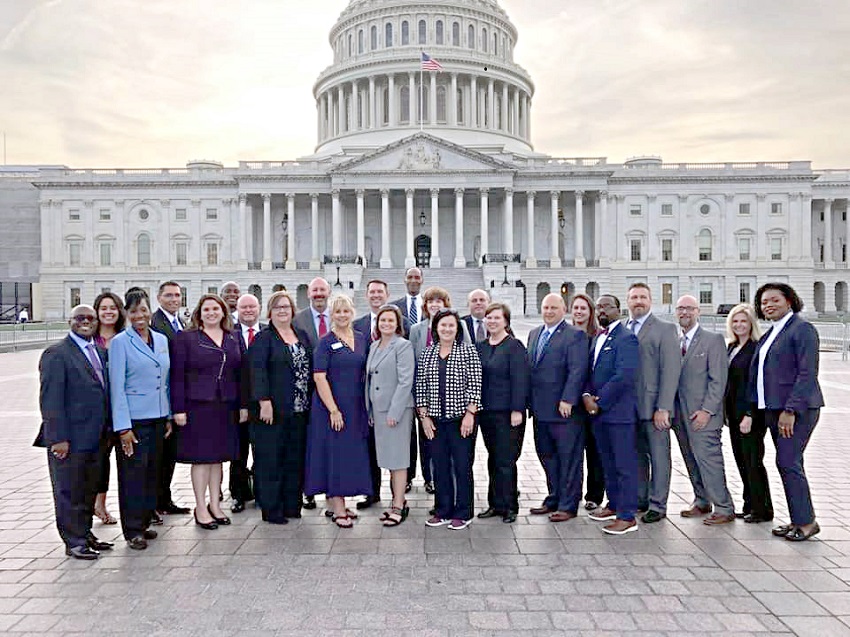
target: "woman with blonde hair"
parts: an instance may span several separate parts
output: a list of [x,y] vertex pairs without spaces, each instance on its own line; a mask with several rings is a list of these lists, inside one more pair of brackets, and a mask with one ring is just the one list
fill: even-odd
[[726,324],[727,352],[729,371],[725,396],[725,417],[728,425],[732,450],[743,483],[743,510],[738,515],[750,524],[772,520],[773,510],[766,470],[763,461],[765,451],[764,440],[767,428],[763,420],[744,419],[751,409],[748,393],[749,373],[756,346],[761,334],[754,308],[748,304],[739,304],[728,313]]
[[370,336],[353,329],[354,306],[350,297],[341,294],[332,298],[329,304],[331,315],[331,331],[320,340],[314,353],[313,376],[315,387],[308,430],[305,485],[304,492],[308,496],[324,493],[333,514],[332,519],[339,528],[351,528],[357,515],[346,507],[345,497],[360,495],[373,496],[368,447],[368,419],[365,401],[365,375]]

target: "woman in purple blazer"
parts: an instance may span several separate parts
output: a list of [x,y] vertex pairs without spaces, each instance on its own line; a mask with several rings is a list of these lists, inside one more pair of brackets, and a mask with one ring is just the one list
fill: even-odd
[[[220,509],[222,463],[233,459],[237,454],[238,436],[237,423],[248,420],[240,390],[241,351],[237,333],[233,332],[230,314],[223,300],[215,294],[205,294],[199,301],[192,315],[189,329],[178,333],[172,341],[171,364],[171,398],[174,421],[177,426],[177,462],[192,464],[191,474],[196,503],[194,515],[197,526],[211,530],[222,524],[230,524],[230,520]],[[205,502],[209,492],[209,505]]]

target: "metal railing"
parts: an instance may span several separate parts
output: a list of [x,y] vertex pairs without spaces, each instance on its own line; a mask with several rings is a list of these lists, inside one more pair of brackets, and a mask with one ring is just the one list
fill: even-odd
[[60,327],[35,323],[13,325],[0,330],[0,351],[15,351],[22,349],[44,346],[63,338],[68,334],[68,326],[64,325]]
[[490,253],[482,255],[482,263],[520,263],[521,259],[521,255],[518,253]]

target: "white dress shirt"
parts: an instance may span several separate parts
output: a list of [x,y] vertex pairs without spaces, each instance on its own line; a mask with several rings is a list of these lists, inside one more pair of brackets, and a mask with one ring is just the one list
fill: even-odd
[[[176,332],[183,331],[182,323],[177,315],[172,315],[166,310],[162,307],[159,308],[165,316],[169,323]],[[174,326],[176,321],[178,326],[175,330]]]
[[695,325],[687,332],[680,332],[680,343],[682,338],[684,340],[683,344],[686,351],[689,348],[696,331],[697,331],[699,327],[699,323],[695,323]]
[[768,352],[773,343],[795,312],[789,310],[782,318],[774,322],[770,333],[759,351],[757,373],[757,400],[759,409],[766,409],[764,381],[764,363]]
[[423,319],[422,306],[423,308],[423,299],[421,293],[414,296],[408,294],[405,298],[407,306],[408,311],[407,316],[410,317],[410,308],[412,303],[416,303],[417,317],[417,323]]
[[627,328],[631,331],[637,336],[642,328],[643,325],[650,315],[652,311],[648,311],[643,317],[637,318],[630,317],[627,323]]
[[249,329],[253,329],[254,338],[256,338],[259,333],[260,329],[260,323],[258,322],[251,326],[247,326],[244,324],[240,323],[241,333],[246,349],[249,345]]

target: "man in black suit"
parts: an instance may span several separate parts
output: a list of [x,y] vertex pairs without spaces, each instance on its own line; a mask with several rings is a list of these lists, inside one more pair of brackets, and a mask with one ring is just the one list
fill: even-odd
[[423,281],[423,276],[421,270],[417,267],[412,267],[407,270],[405,274],[405,285],[408,293],[403,297],[392,302],[401,309],[403,317],[408,320],[411,327],[422,319],[422,311],[423,299],[421,293],[421,288]]
[[[175,335],[185,329],[185,325],[179,315],[182,304],[182,295],[181,286],[176,281],[166,281],[159,286],[157,297],[159,307],[151,318],[151,327],[164,335],[170,342]],[[171,491],[171,485],[175,469],[177,448],[176,443],[176,436],[167,436],[164,440],[157,473],[157,513],[162,514],[188,514],[191,509],[174,504]]]
[[[251,473],[247,467],[250,450],[250,439],[248,422],[238,424],[239,440],[239,456],[230,463],[230,476],[229,485],[232,501],[231,512],[239,513],[245,510],[245,502],[255,500],[251,482]],[[265,326],[259,322],[260,306],[258,299],[252,294],[244,294],[239,297],[236,306],[238,320],[234,328],[240,334],[239,343],[243,355],[252,344],[256,336]]]
[[468,331],[474,343],[488,339],[488,335],[484,321],[485,312],[487,307],[491,301],[490,296],[485,290],[479,289],[474,289],[468,295],[468,304],[469,314],[463,318],[467,325]]
[[233,281],[225,282],[220,289],[219,295],[225,302],[229,310],[234,323],[238,321],[238,317],[236,305],[241,295],[241,290],[239,284]]
[[48,464],[53,490],[57,528],[66,548],[66,555],[83,560],[96,560],[100,551],[114,548],[112,543],[99,541],[91,532],[94,503],[100,469],[100,441],[107,428],[109,407],[106,369],[103,352],[99,351],[92,340],[97,328],[97,314],[91,306],[79,305],[72,310],[69,336],[46,349],[40,360],[40,405],[43,422],[34,446],[47,447]]

